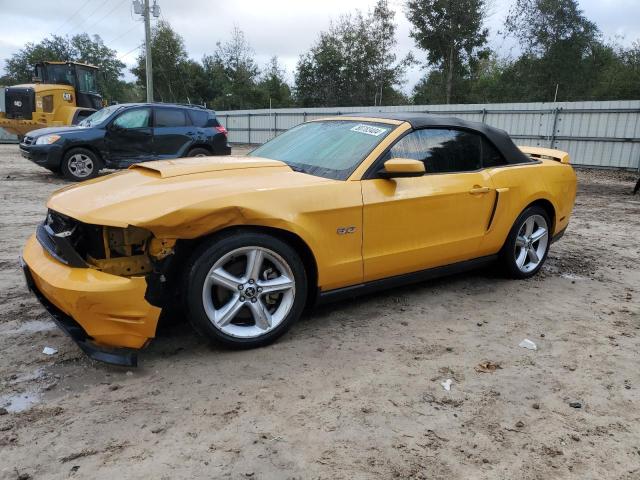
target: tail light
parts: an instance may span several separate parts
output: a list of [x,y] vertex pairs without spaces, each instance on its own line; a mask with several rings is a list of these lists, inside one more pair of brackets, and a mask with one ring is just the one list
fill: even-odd
[[223,135],[227,136],[228,132],[226,128],[225,127],[220,125],[220,126],[213,127],[215,128],[215,129],[218,133],[222,133]]

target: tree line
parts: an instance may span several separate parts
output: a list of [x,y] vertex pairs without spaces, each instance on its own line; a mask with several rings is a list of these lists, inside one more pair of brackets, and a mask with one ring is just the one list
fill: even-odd
[[[499,36],[514,38],[521,52],[512,57],[490,48],[487,21],[487,0],[406,0],[403,11],[409,21],[415,48],[405,57],[397,59],[395,14],[387,0],[377,0],[374,8],[366,12],[357,11],[339,18],[317,37],[310,49],[300,55],[291,85],[277,57],[273,56],[266,66],[258,66],[252,48],[242,30],[234,28],[228,41],[217,43],[214,51],[197,60],[189,57],[182,37],[164,20],[157,23],[152,30],[151,50],[153,55],[154,98],[159,101],[205,104],[219,110],[296,106],[309,107],[422,104],[600,100],[632,99],[640,97],[640,40],[627,48],[605,38],[596,23],[587,18],[575,0],[514,0]],[[6,60],[5,75],[0,78],[0,84],[7,85],[31,81],[33,63],[44,60],[76,60],[100,66],[99,89],[106,99],[123,102],[144,100],[145,94],[145,58],[142,50],[131,71],[137,80],[128,83],[122,79],[125,65],[114,50],[105,45],[98,35],[81,34],[70,37],[50,36],[38,43],[30,43]],[[424,75],[408,95],[403,92],[407,68],[413,65],[423,66]]]

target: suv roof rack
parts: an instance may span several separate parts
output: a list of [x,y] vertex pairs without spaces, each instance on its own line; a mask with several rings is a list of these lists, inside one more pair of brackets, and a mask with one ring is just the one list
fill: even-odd
[[209,110],[205,105],[193,104],[189,103],[171,102],[159,102],[155,101],[157,102],[153,102],[154,104],[169,105],[173,105],[189,107],[202,109],[205,110]]

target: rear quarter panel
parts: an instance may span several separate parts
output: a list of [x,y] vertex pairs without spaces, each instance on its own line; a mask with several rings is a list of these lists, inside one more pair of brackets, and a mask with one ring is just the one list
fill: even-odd
[[546,200],[552,204],[555,213],[551,228],[551,236],[567,227],[574,204],[576,192],[576,176],[574,170],[569,164],[565,164],[552,160],[543,160],[536,163],[494,168],[490,170],[492,180],[498,194],[498,198],[493,222],[484,241],[482,250],[486,254],[497,253],[501,248],[516,219],[525,208],[532,203],[539,200]]

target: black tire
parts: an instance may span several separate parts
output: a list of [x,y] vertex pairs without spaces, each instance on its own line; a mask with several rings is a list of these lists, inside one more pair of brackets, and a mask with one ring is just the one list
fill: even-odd
[[[99,171],[102,166],[101,161],[95,153],[90,150],[83,148],[73,148],[64,155],[61,165],[61,171],[65,178],[72,181],[82,181],[94,178],[98,175]],[[78,162],[82,162],[83,168],[78,167]]]
[[[188,262],[183,281],[185,308],[189,321],[197,332],[211,340],[218,342],[230,347],[246,349],[264,346],[274,341],[286,332],[302,313],[307,299],[307,278],[304,265],[296,251],[286,243],[270,235],[255,232],[241,231],[235,233],[219,235],[197,249]],[[278,324],[264,334],[247,338],[231,335],[221,328],[257,328],[257,322],[251,327],[251,306],[247,300],[227,327],[218,327],[210,320],[204,303],[205,281],[214,265],[230,253],[252,247],[265,249],[278,255],[280,260],[285,261],[294,279],[293,299],[287,313]],[[277,310],[279,305],[277,299],[274,307],[264,304],[265,297],[257,294],[261,306]],[[231,289],[226,290],[213,284],[211,295],[215,299],[216,289],[221,289],[231,295]],[[285,297],[283,293],[280,301]],[[240,321],[239,326],[234,323]],[[245,271],[246,266],[240,269]]]
[[[551,224],[550,219],[546,211],[542,208],[538,206],[532,206],[527,208],[519,215],[514,224],[500,253],[500,263],[506,275],[511,278],[520,279],[524,279],[532,277],[539,271],[546,260],[551,242]],[[522,247],[515,245],[519,234],[524,227],[525,223],[530,219],[534,219],[542,217],[546,223],[546,245],[534,241],[531,246],[539,251],[543,251],[543,254],[536,256],[540,260],[534,267],[532,262],[529,266],[532,268],[528,269],[526,263],[532,259],[525,253],[525,264],[521,267],[517,264],[518,256],[518,252],[522,253]],[[536,228],[540,228],[536,223]]]
[[188,157],[197,157],[208,156],[212,156],[212,153],[208,150],[204,148],[192,148],[188,153]]

